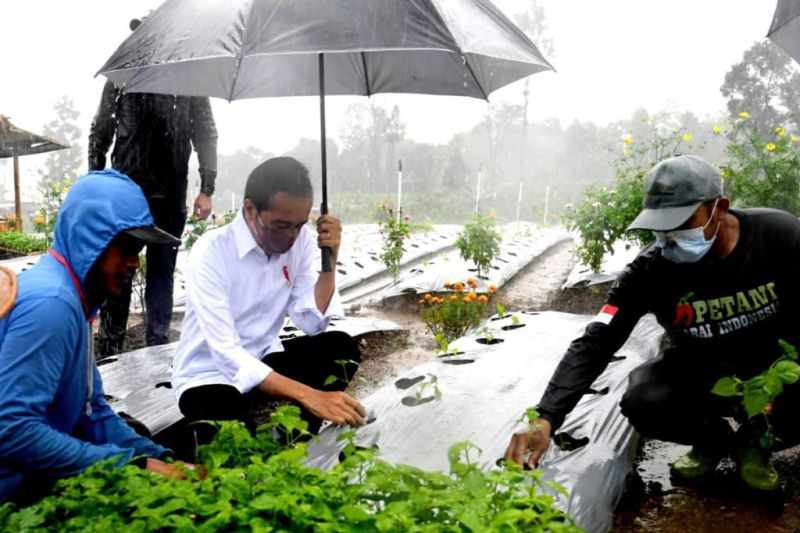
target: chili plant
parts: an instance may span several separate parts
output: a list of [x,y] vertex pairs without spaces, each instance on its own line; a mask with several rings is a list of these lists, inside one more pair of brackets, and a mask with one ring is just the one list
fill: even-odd
[[779,341],[784,353],[767,370],[747,380],[742,380],[735,376],[722,378],[717,381],[712,389],[712,393],[725,397],[740,397],[748,418],[764,417],[765,429],[759,440],[761,446],[765,449],[771,449],[776,441],[768,415],[771,410],[772,403],[783,391],[785,386],[793,384],[800,379],[800,365],[796,362],[798,358],[798,353],[795,347],[782,340]]
[[489,269],[492,261],[500,252],[501,235],[497,229],[494,219],[477,213],[475,218],[465,225],[464,229],[459,235],[455,244],[463,259],[474,263],[478,271],[478,277],[485,276]]
[[383,249],[380,258],[391,274],[394,282],[396,282],[398,277],[400,263],[404,254],[404,241],[410,237],[411,233],[410,216],[403,215],[402,208],[397,214],[392,207],[385,204],[381,206],[382,208],[382,217],[378,223],[379,229],[383,239]]
[[[448,448],[449,472],[427,472],[411,466],[389,464],[379,458],[377,449],[358,449],[350,432],[340,462],[328,470],[308,467],[306,442],[285,448],[273,438],[270,426],[263,426],[252,436],[240,422],[223,422],[214,442],[200,451],[207,469],[185,470],[185,479],[167,479],[130,465],[116,468],[113,460],[97,463],[78,476],[58,481],[52,495],[24,509],[8,503],[0,508],[0,531],[263,531],[390,532],[511,531],[572,533],[580,531],[573,520],[556,507],[552,490],[564,491],[556,485],[541,481],[541,471],[524,471],[513,463],[502,469],[480,470],[477,459],[480,450],[468,442],[459,442]],[[304,427],[297,408],[280,408],[270,425],[278,424],[288,435]]]

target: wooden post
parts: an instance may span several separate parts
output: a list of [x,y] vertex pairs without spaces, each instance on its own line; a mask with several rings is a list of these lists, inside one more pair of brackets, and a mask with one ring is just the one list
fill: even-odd
[[23,233],[23,228],[22,209],[20,195],[19,172],[19,164],[18,155],[14,155],[13,159],[14,175],[15,203],[16,226],[16,230]]

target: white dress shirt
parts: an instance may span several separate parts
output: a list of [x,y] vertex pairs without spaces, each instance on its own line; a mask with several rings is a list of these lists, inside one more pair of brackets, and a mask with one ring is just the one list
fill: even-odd
[[316,242],[307,226],[303,227],[296,241],[287,253],[267,256],[257,244],[241,211],[229,225],[202,235],[195,243],[189,255],[185,275],[187,289],[186,312],[173,364],[172,386],[177,399],[187,389],[203,385],[218,384],[232,385],[242,393],[248,392],[264,380],[272,370],[260,360],[267,354],[284,350],[279,336],[287,313],[295,325],[310,336],[325,331],[331,317],[341,315],[341,304],[336,290],[324,314],[317,310],[314,291],[318,275],[314,263]]

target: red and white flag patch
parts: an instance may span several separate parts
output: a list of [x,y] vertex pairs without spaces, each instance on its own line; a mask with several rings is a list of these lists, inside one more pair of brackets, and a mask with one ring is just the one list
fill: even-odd
[[608,325],[618,311],[619,307],[606,303],[600,310],[592,322],[599,322]]

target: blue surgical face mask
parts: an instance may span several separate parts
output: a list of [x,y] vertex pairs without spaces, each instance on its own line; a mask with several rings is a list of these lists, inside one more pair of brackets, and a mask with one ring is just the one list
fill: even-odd
[[708,240],[705,239],[704,231],[711,222],[717,205],[717,198],[708,221],[704,226],[685,230],[676,230],[667,232],[653,231],[656,238],[656,246],[660,248],[664,258],[675,263],[696,263],[705,256],[714,244],[719,228],[719,222],[712,238]]

